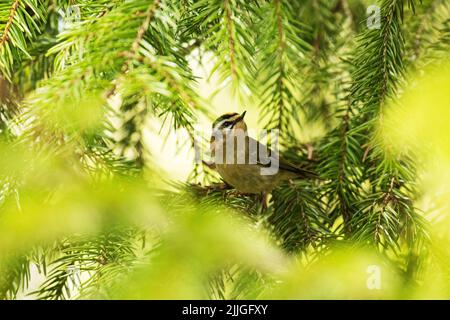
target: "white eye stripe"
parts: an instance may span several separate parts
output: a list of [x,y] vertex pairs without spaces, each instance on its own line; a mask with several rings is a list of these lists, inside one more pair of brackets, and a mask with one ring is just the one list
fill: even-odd
[[[233,121],[229,119],[226,119],[220,122],[216,125],[216,128],[220,129],[221,128],[225,128],[230,127],[233,123]],[[228,125],[225,125],[226,124]]]
[[[237,121],[241,119],[241,115],[237,114],[230,114],[222,116],[214,122],[213,130],[219,130],[228,128],[232,128]],[[220,121],[218,122],[216,121],[220,119]]]
[[[230,127],[234,125],[236,120],[241,116],[238,115],[236,115],[230,118],[225,119],[217,124],[216,128],[226,128]],[[225,125],[226,124],[228,125]]]

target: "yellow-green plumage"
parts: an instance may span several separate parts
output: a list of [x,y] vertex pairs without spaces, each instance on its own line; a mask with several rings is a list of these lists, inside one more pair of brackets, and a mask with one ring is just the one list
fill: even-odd
[[[297,167],[282,159],[264,145],[249,137],[247,133],[247,127],[243,119],[244,115],[232,114],[227,114],[220,117],[215,121],[213,129],[221,131],[212,135],[211,142],[211,151],[212,155],[215,159],[215,168],[225,181],[239,191],[246,193],[253,193],[270,192],[283,181],[294,178],[307,178],[315,177],[315,174]],[[264,170],[277,165],[276,162],[278,162],[277,170],[275,174],[263,174]],[[224,124],[233,123],[232,125],[225,126]],[[227,150],[227,146],[231,148],[233,150]],[[261,149],[266,152],[260,153]],[[242,139],[240,144],[238,139]]]

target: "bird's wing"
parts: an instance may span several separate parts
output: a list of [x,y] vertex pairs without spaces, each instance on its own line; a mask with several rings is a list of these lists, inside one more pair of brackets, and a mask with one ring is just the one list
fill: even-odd
[[[257,164],[266,167],[270,167],[273,163],[273,161],[278,161],[278,165],[280,169],[291,172],[297,175],[301,178],[309,178],[313,179],[318,178],[317,174],[309,170],[304,169],[294,165],[287,161],[281,158],[278,153],[269,148],[263,144],[250,137],[248,137],[249,154],[257,159]],[[250,145],[257,146],[257,148],[252,147]]]

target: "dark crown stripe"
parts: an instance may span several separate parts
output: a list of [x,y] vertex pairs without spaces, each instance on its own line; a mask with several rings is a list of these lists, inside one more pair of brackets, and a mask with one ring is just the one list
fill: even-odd
[[213,128],[219,123],[225,120],[233,117],[239,114],[237,113],[227,113],[229,114],[225,114],[216,119],[213,124]]

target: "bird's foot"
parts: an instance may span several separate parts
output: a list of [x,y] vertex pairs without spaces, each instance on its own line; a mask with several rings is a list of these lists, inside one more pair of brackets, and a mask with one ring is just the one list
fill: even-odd
[[202,187],[207,190],[207,194],[213,191],[222,191],[227,190],[232,188],[231,186],[225,183],[213,183],[213,184],[206,186]]
[[269,203],[269,194],[266,192],[262,192],[260,195],[261,213],[262,213],[268,209]]

